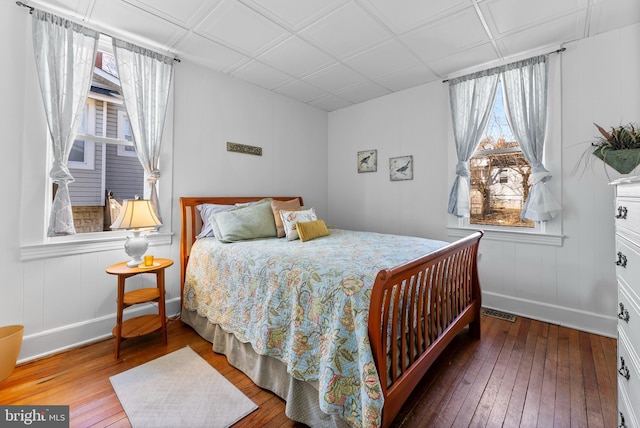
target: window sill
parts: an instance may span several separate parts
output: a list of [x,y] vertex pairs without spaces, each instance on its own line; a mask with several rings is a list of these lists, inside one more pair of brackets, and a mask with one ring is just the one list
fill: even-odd
[[523,243],[562,247],[564,235],[560,235],[536,232],[527,232],[512,230],[502,230],[490,229],[470,226],[466,227],[447,227],[449,236],[457,238],[465,237],[475,230],[482,230],[484,233],[484,239],[496,241],[519,243]]
[[[51,238],[47,238],[45,242],[40,244],[20,246],[20,261],[28,261],[96,252],[114,250],[122,250],[124,247],[124,242],[129,233],[126,232],[106,232],[102,233],[80,234],[68,237]],[[173,232],[160,232],[148,236],[149,246],[171,245]]]

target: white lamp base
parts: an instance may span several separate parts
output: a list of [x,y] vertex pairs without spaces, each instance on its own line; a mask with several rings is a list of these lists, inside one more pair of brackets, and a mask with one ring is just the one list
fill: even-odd
[[143,263],[143,256],[148,248],[148,242],[145,236],[141,236],[141,231],[137,230],[132,230],[133,235],[128,237],[125,243],[125,251],[132,259],[127,262],[127,266],[132,267],[136,267]]

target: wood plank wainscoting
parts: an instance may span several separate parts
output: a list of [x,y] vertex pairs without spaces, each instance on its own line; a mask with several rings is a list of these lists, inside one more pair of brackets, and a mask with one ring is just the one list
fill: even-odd
[[[520,317],[514,322],[482,316],[482,340],[474,341],[463,330],[439,358],[409,399],[394,422],[394,427],[519,427],[617,427],[616,392],[616,340]],[[260,408],[234,426],[241,427],[302,427],[284,416],[284,402],[271,393],[256,386],[243,374],[228,364],[225,357],[214,353],[210,345],[178,319],[168,323],[169,345],[163,346],[159,333],[124,341],[118,361],[113,356],[114,339],[110,339],[31,362],[19,365],[8,379],[0,384],[0,404],[5,405],[70,405],[71,427],[129,427],[129,422],[110,384],[109,377],[188,345],[255,402]]]

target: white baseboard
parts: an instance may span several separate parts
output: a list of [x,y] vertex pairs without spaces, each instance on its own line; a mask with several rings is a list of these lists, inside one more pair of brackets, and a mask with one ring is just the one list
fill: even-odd
[[[24,336],[21,350],[18,360],[18,364],[40,358],[66,350],[112,337],[112,330],[116,322],[116,313],[110,315],[33,334]],[[125,319],[140,315],[157,313],[157,305],[149,303],[135,306],[127,309],[125,313]],[[175,298],[167,301],[165,307],[167,316],[172,317],[180,314],[180,298]]]
[[617,319],[615,315],[607,316],[590,312],[577,310],[565,307],[554,305],[483,291],[482,296],[482,305],[488,308],[499,310],[517,315],[600,335],[608,337],[617,338]]

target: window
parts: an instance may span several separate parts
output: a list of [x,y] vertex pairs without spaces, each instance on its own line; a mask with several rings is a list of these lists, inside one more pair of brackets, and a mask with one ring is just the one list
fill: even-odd
[[531,172],[530,164],[525,158],[507,122],[502,97],[502,85],[499,83],[493,108],[486,131],[479,144],[474,155],[470,160],[470,195],[471,203],[470,224],[476,224],[534,228],[535,222],[527,220],[521,220],[520,215],[529,191],[528,179]]
[[[82,140],[79,139],[74,141],[68,160],[68,167],[74,169],[80,169],[93,170],[95,167],[95,142]],[[78,133],[81,134],[95,134],[95,101],[89,98],[82,117],[82,121]]]
[[68,160],[75,181],[69,184],[69,190],[76,233],[83,233],[109,231],[119,207],[125,199],[132,199],[136,196],[144,197],[144,170],[138,159],[134,147],[125,142],[132,141],[131,129],[122,100],[120,83],[114,67],[116,58],[108,51],[110,43],[104,43],[102,39],[96,61],[89,97],[82,124]]
[[[132,142],[133,140],[129,118],[127,116],[125,111],[121,110],[118,113],[118,139],[122,140],[126,140]],[[134,146],[118,145],[117,150],[117,155],[122,156],[137,157],[136,151]]]

